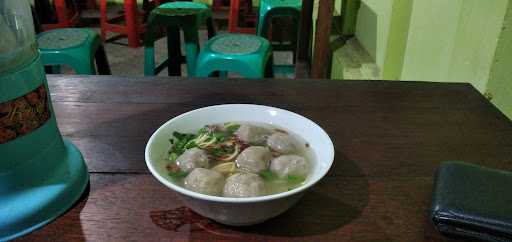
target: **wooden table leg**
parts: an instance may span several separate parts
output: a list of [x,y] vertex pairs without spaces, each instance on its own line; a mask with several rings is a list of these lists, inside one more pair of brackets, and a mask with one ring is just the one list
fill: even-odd
[[334,6],[334,0],[321,0],[319,4],[318,17],[316,30],[315,37],[315,45],[312,62],[311,73],[311,78],[328,78],[328,74],[330,49],[329,41],[332,25],[332,18]]

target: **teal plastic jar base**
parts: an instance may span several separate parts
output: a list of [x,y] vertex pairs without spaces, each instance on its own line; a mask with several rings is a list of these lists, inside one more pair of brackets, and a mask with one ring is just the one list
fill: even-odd
[[[81,196],[87,186],[89,180],[89,176],[86,165],[80,152],[71,142],[64,140],[65,155],[61,156],[63,160],[59,162],[59,167],[52,171],[48,178],[36,187],[0,196],[0,213],[3,217],[0,221],[0,241],[7,241],[21,236],[31,232],[47,224],[69,209]],[[43,155],[37,162],[46,162],[54,157],[54,152],[50,151]]]

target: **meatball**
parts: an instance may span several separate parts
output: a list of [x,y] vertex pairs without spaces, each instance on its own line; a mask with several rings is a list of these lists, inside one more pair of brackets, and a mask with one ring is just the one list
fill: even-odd
[[187,150],[181,155],[176,159],[176,162],[182,171],[186,172],[190,172],[191,171],[195,168],[207,168],[209,164],[209,159],[207,154],[204,150],[197,148],[193,148]]
[[224,179],[223,175],[216,171],[211,170],[203,168],[195,168],[192,172],[185,177],[184,182],[184,187],[195,192],[208,195],[220,196],[222,193],[224,185]]
[[240,140],[245,142],[249,144],[264,144],[266,139],[270,133],[267,129],[256,126],[249,125],[245,124],[242,124],[239,128],[235,133],[235,134]]
[[309,168],[309,164],[303,157],[296,155],[282,155],[272,160],[270,166],[270,170],[275,173],[281,178],[289,176],[295,176],[306,177],[308,173]]
[[238,156],[235,161],[238,167],[242,170],[247,172],[258,173],[267,169],[270,161],[272,157],[272,155],[269,148],[260,146],[251,146],[242,151]]
[[286,154],[293,153],[296,149],[291,137],[287,134],[277,132],[277,133],[272,134],[267,140],[267,144],[271,149],[280,153]]
[[223,191],[223,195],[226,197],[239,197],[237,198],[246,197],[253,197],[265,195],[265,185],[263,179],[258,175],[250,173],[237,173],[227,178]]

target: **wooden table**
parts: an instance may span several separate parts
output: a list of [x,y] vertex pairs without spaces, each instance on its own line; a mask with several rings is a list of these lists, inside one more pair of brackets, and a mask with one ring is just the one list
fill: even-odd
[[[91,177],[90,192],[68,212],[47,226],[18,240],[21,241],[300,241],[449,241],[434,230],[427,217],[431,196],[433,175],[440,162],[447,160],[461,160],[494,168],[512,170],[512,123],[470,85],[411,82],[301,80],[216,80],[99,76],[49,76],[49,85],[61,133],[80,148],[87,162]],[[167,120],[179,114],[201,107],[224,103],[256,103],[284,108],[311,118],[326,130],[335,143],[336,152],[334,165],[326,177],[309,191],[296,206],[284,214],[263,224],[245,228],[234,228],[221,225],[200,217],[183,208],[176,194],[158,182],[148,173],[143,156],[146,142],[154,130]]]

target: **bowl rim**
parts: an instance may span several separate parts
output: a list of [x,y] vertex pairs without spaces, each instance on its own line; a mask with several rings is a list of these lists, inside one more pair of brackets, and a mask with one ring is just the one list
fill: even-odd
[[[167,121],[163,124],[152,134],[147,143],[145,149],[145,161],[148,168],[153,176],[164,185],[178,193],[184,195],[197,199],[217,202],[232,203],[249,203],[269,201],[287,197],[300,193],[308,189],[314,185],[325,176],[332,166],[334,159],[335,150],[331,139],[324,129],[308,118],[293,112],[283,109],[270,106],[254,104],[221,104],[217,105],[207,106],[189,111],[181,114]],[[162,129],[174,121],[180,119],[185,116],[190,115],[197,112],[201,112],[207,109],[223,107],[227,107],[230,106],[241,106],[261,108],[269,108],[277,110],[280,112],[284,112],[302,119],[304,119],[321,132],[328,139],[329,143],[326,152],[329,152],[328,157],[328,163],[325,169],[320,171],[320,175],[315,179],[311,180],[303,185],[289,191],[268,195],[255,197],[239,198],[226,197],[207,195],[188,190],[184,188],[174,184],[160,174],[158,172],[153,165],[149,155],[149,149],[155,138],[157,133],[161,132]]]

